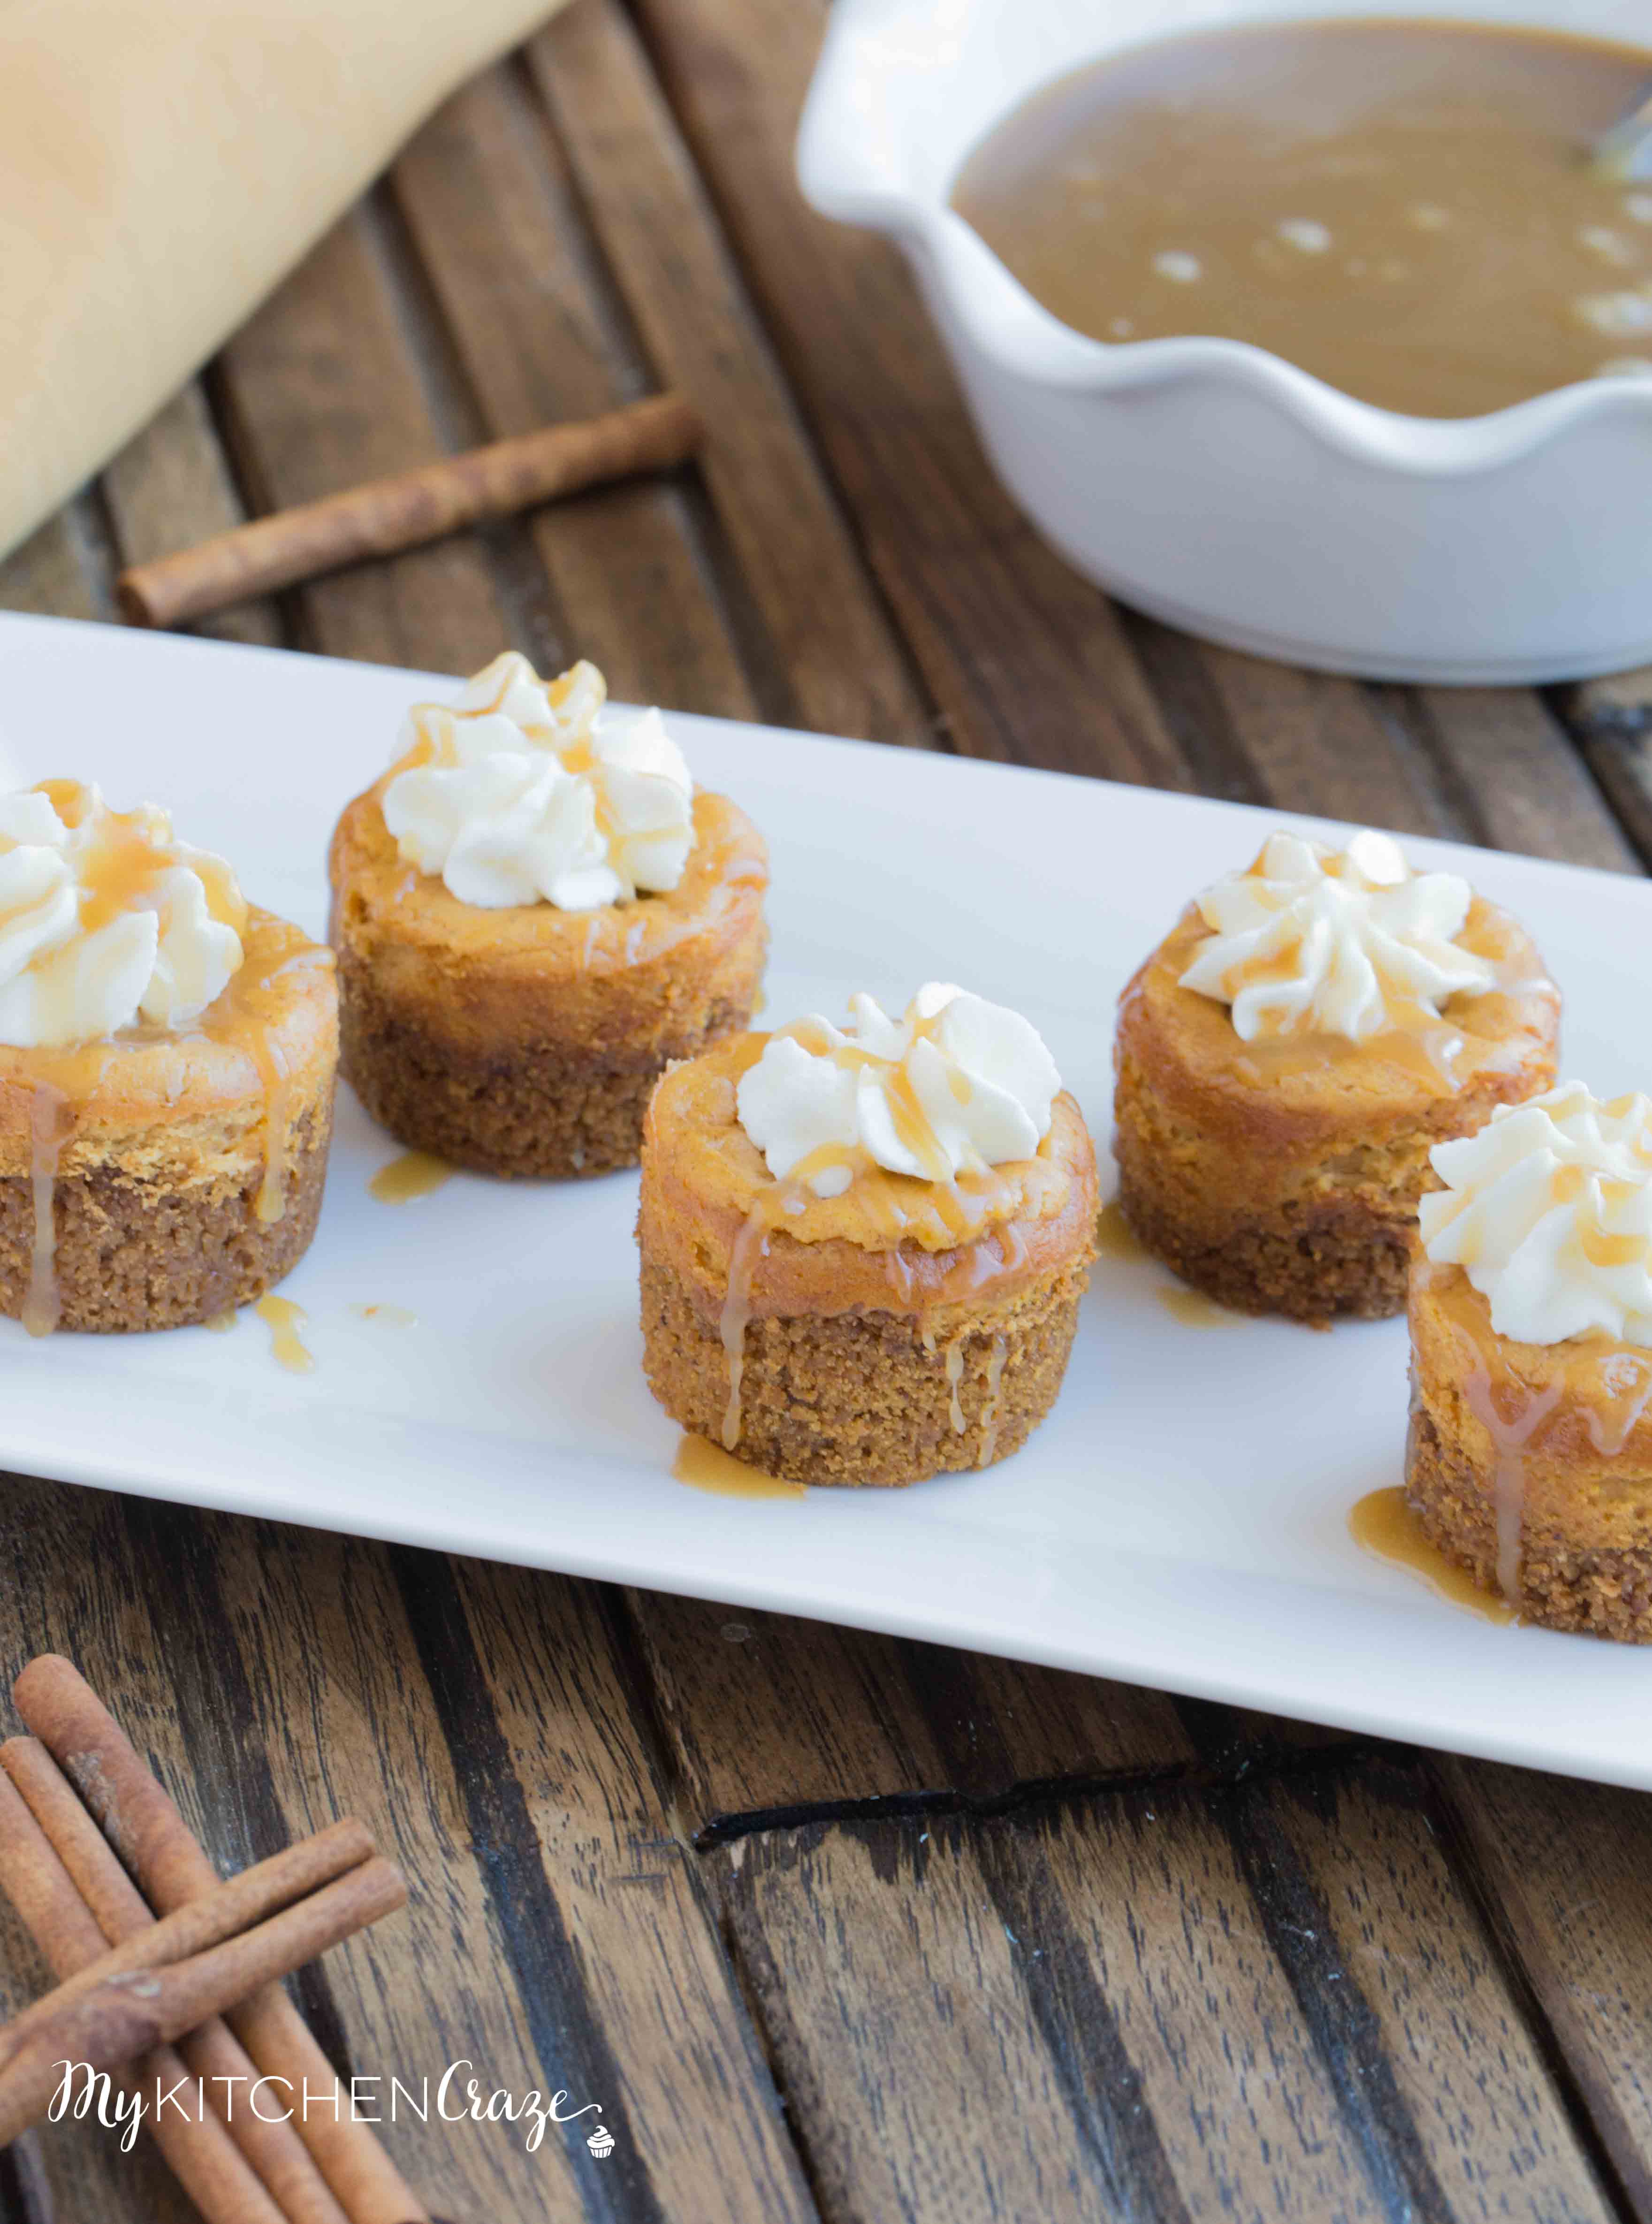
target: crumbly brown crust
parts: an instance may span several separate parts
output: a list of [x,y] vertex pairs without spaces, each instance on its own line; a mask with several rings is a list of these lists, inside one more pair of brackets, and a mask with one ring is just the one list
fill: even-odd
[[[932,1349],[914,1316],[867,1311],[753,1319],[746,1328],[737,1457],[770,1474],[812,1484],[897,1487],[940,1473],[993,1464],[1017,1450],[1055,1402],[1070,1350],[1088,1273],[1081,1263],[1025,1286],[997,1306],[949,1308],[949,1317],[929,1324]],[[645,1367],[656,1398],[684,1428],[719,1442],[728,1396],[728,1363],[716,1323],[708,1320],[672,1267],[644,1251],[641,1276]],[[956,1393],[964,1428],[954,1427],[948,1353],[961,1355]]]
[[1420,1256],[1412,1276],[1409,1301],[1414,1415],[1407,1456],[1407,1495],[1430,1539],[1490,1591],[1498,1591],[1497,1519],[1499,1492],[1518,1526],[1517,1611],[1542,1625],[1635,1642],[1652,1642],[1652,1351],[1596,1336],[1540,1346],[1503,1336],[1492,1327],[1490,1305],[1458,1266],[1438,1266]]
[[665,1048],[649,1048],[627,1059],[598,1054],[571,1058],[559,1046],[528,1039],[502,1044],[491,1057],[459,1047],[421,1021],[419,1011],[385,995],[371,970],[346,951],[340,961],[342,1070],[372,1118],[403,1142],[469,1169],[512,1178],[575,1178],[596,1175],[637,1164],[647,1101],[666,1064],[716,1044],[746,1026],[763,968],[761,946],[751,953],[751,982],[742,997],[716,998],[703,1006],[697,1029]]
[[[1403,1311],[1419,1197],[1434,1183],[1428,1156],[1434,1143],[1478,1130],[1498,1103],[1519,1102],[1553,1083],[1559,1008],[1552,995],[1500,991],[1472,1001],[1472,1020],[1447,1007],[1469,1047],[1461,1085],[1448,1093],[1422,1067],[1396,1065],[1378,1050],[1269,1078],[1251,1076],[1225,1007],[1178,985],[1204,929],[1195,909],[1144,963],[1121,1000],[1115,1048],[1115,1140],[1123,1210],[1140,1240],[1184,1279],[1226,1306],[1326,1326],[1338,1315],[1379,1318]],[[1542,979],[1542,958],[1512,920],[1479,904],[1470,915],[1478,945],[1534,981]]]
[[380,786],[348,806],[332,843],[333,936],[339,952],[343,1071],[373,1117],[404,1142],[474,1170],[509,1177],[569,1178],[636,1164],[648,1096],[664,1068],[724,1039],[747,1025],[759,994],[766,952],[765,844],[748,820],[727,799],[703,793],[695,799],[697,843],[678,889],[591,914],[560,913],[544,905],[489,913],[457,903],[439,881],[404,866],[382,821]]
[[1358,1194],[1290,1200],[1265,1213],[1207,1229],[1194,1215],[1181,1215],[1155,1181],[1153,1163],[1121,1129],[1116,1148],[1121,1171],[1118,1202],[1138,1240],[1188,1283],[1233,1311],[1286,1317],[1317,1329],[1329,1328],[1334,1316],[1382,1319],[1403,1311],[1416,1220],[1415,1200],[1407,1210],[1386,1211]]
[[[54,1269],[62,1330],[136,1332],[197,1324],[260,1297],[291,1271],[312,1242],[320,1210],[331,1125],[331,1072],[323,1092],[300,1113],[291,1132],[281,1215],[271,1223],[260,1220],[255,1206],[263,1181],[262,1166],[236,1177],[219,1166],[196,1179],[156,1178],[130,1172],[117,1160],[66,1176],[54,1185]],[[19,1319],[30,1286],[35,1208],[28,1178],[0,1178],[0,1313]]]
[[[1581,1547],[1548,1521],[1523,1521],[1516,1606],[1520,1617],[1548,1627],[1636,1644],[1652,1644],[1652,1547]],[[1460,1446],[1447,1447],[1430,1415],[1419,1406],[1414,1408],[1406,1459],[1406,1497],[1429,1541],[1472,1575],[1479,1588],[1498,1594],[1498,1547],[1491,1478],[1476,1469]],[[1648,1496],[1652,1500],[1652,1478],[1647,1478]]]

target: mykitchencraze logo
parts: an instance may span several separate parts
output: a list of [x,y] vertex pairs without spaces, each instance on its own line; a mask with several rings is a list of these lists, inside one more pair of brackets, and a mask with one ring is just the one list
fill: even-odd
[[537,2153],[550,2126],[570,2123],[594,2113],[599,2119],[584,2140],[592,2157],[602,2160],[614,2151],[615,2136],[601,2120],[601,2102],[571,2107],[565,2088],[546,2097],[535,2088],[520,2094],[503,2088],[484,2090],[468,2059],[450,2065],[434,2082],[426,2076],[407,2084],[399,2076],[359,2076],[318,2090],[280,2076],[217,2076],[203,2082],[186,2075],[173,2084],[121,2086],[89,2063],[62,2060],[54,2065],[61,2074],[48,2111],[48,2121],[92,2121],[117,2134],[121,2151],[130,2151],[143,2125],[169,2119],[202,2122],[209,2113],[232,2125],[238,2108],[264,2124],[307,2122],[322,2117],[372,2126],[404,2122],[520,2126],[526,2151]]

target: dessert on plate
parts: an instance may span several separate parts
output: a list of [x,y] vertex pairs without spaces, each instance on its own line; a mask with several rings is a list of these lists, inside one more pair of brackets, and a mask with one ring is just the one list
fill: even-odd
[[338,1042],[332,954],[277,918],[246,904],[226,863],[175,838],[166,812],[151,805],[117,813],[91,786],[52,781],[0,798],[0,1310],[41,1334],[51,1330],[143,1330],[201,1322],[259,1296],[289,1271],[310,1244],[319,1209],[330,1137]]
[[397,761],[344,812],[332,840],[333,940],[338,951],[344,1072],[373,1117],[404,1142],[466,1167],[507,1176],[590,1175],[636,1163],[646,1098],[662,1070],[745,1027],[757,998],[766,952],[766,847],[746,815],[726,797],[695,791],[688,767],[657,711],[626,715],[606,709],[602,677],[584,662],[548,682],[511,651],[470,679],[451,704],[416,706]]
[[1652,1643],[1652,1099],[1636,1094],[1603,1103],[1573,1082],[1516,1108],[1499,1108],[1479,1133],[1435,1147],[1432,1166],[1445,1186],[1421,1200],[1421,1248],[1409,1297],[1413,1396],[1406,1468],[1407,1498],[1432,1542],[1537,1623],[1628,1640]]
[[1324,1324],[1340,1313],[1378,1317],[1401,1311],[1430,1147],[1480,1127],[1493,1108],[1539,1092],[1554,1079],[1561,1000],[1534,945],[1517,923],[1449,873],[1415,873],[1391,837],[1361,831],[1340,852],[1283,831],[1271,837],[1250,869],[1232,874],[1201,895],[1135,975],[1120,1001],[1116,1041],[1116,1143],[1122,1210],[1141,1242],[1188,1281],[1226,1305]]
[[930,983],[897,1020],[857,995],[845,1030],[814,1016],[768,1034],[749,1033],[666,1072],[647,1109],[639,1225],[646,1372],[657,1398],[678,1422],[766,1472],[807,1483],[899,1486],[944,1470],[984,1467],[1015,1450],[1053,1404],[1065,1368],[1094,1243],[1097,1194],[1094,1150],[1083,1121],[1038,1033],[1019,1014],[949,986]]

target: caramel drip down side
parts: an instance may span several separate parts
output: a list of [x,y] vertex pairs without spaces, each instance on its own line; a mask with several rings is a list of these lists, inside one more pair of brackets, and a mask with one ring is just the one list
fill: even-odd
[[1514,1620],[1513,1609],[1504,1599],[1492,1597],[1478,1588],[1473,1578],[1428,1538],[1402,1488],[1394,1485],[1372,1491],[1355,1503],[1347,1519],[1350,1535],[1359,1547],[1374,1557],[1418,1576],[1441,1598],[1491,1621],[1506,1625]]
[[964,1366],[963,1338],[960,1337],[949,1343],[946,1351],[945,1366],[949,1393],[949,1420],[955,1434],[962,1435],[968,1425],[958,1393]]
[[33,1230],[29,1279],[20,1317],[30,1336],[44,1336],[57,1330],[61,1314],[61,1299],[56,1269],[55,1191],[61,1151],[69,1132],[66,1096],[50,1084],[37,1081],[32,1085],[30,1121]]
[[1006,1339],[1001,1335],[994,1335],[987,1368],[986,1396],[982,1418],[982,1444],[977,1466],[981,1469],[990,1464],[995,1456],[1002,1399],[1001,1383],[1007,1355]]

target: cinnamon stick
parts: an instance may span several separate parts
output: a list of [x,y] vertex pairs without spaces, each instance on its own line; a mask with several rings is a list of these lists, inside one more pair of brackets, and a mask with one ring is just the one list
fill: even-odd
[[[14,1701],[26,1724],[52,1752],[154,1910],[166,1914],[212,1890],[219,1880],[167,1795],[73,1664],[57,1655],[41,1655],[27,1666],[14,1685]],[[349,2095],[285,1991],[271,1986],[243,2001],[225,2019],[262,2074],[290,2079],[293,2092],[326,2096],[322,2104],[301,2110],[294,2126],[350,2224],[432,2224],[428,2211],[407,2184],[367,2125],[355,2121]]]
[[[267,2120],[249,2105],[250,2087],[259,2073],[224,2021],[213,2017],[180,2043],[177,2051],[212,2106],[227,2113],[228,2132],[290,2224],[350,2224],[291,2123]],[[20,1790],[110,1946],[154,1931],[156,1920],[105,1838],[46,1748],[33,1739],[17,1738],[0,1745],[0,1764]],[[359,1825],[349,1827],[363,1859],[371,1849],[370,1837]],[[222,2096],[249,2095],[239,2107]]]
[[267,1920],[199,1954],[163,1966],[119,1969],[72,1981],[0,2033],[0,2145],[45,2114],[66,2063],[110,2072],[180,2038],[256,1987],[276,1981],[406,1902],[406,1886],[393,1865],[375,1857]]
[[[371,1861],[375,1852],[369,1835],[359,1823],[347,1819],[217,1885],[212,1892],[158,1921],[146,1913],[145,1920],[6,2028],[12,2031],[45,2008],[59,2009],[113,1978],[167,1968],[230,1942]],[[99,1918],[74,1863],[80,1847],[66,1852],[56,1832],[63,1819],[45,1807],[37,1754],[72,1801],[75,1796],[44,1749],[30,1740],[15,1740],[0,1747],[0,1764],[23,1796],[96,1920]],[[87,1829],[97,1829],[81,1808]]]
[[[37,1823],[8,1778],[0,1777],[0,1863],[7,1893],[54,1974],[66,1979],[98,1954],[104,1944],[98,1927]],[[166,2161],[204,2217],[217,2224],[287,2224],[280,2210],[215,2115],[199,2122],[168,2111],[157,2114],[148,2126]],[[140,2092],[170,2089],[189,2074],[175,2050],[163,2045],[142,2057],[115,2081],[123,2097],[133,2101]]]
[[596,484],[674,466],[686,460],[701,444],[702,425],[691,406],[679,395],[665,394],[590,420],[552,426],[476,448],[250,522],[192,547],[124,571],[116,583],[122,611],[134,623],[161,628],[353,563],[399,553],[483,520],[508,515]]

